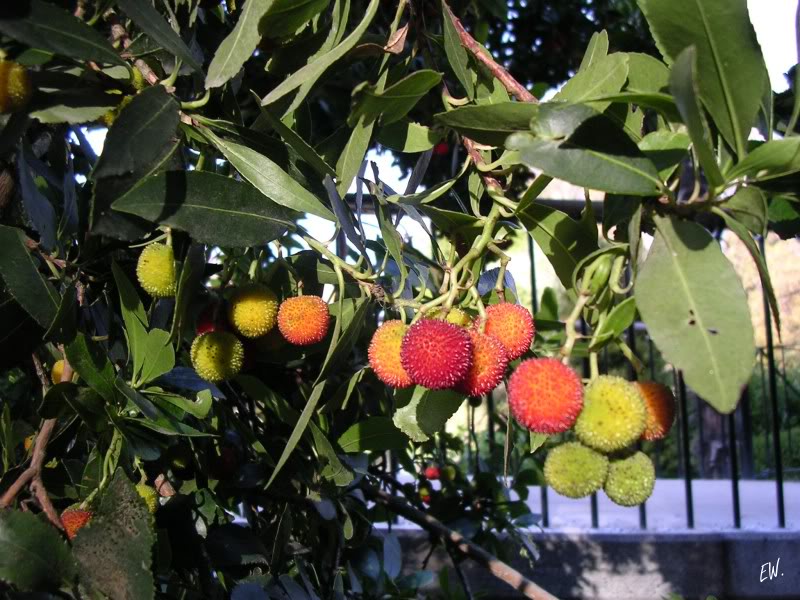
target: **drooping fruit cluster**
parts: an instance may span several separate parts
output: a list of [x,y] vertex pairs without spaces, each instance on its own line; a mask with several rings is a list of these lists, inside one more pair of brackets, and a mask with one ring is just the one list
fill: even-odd
[[585,391],[583,408],[575,424],[575,431],[579,439],[585,444],[597,450],[607,453],[622,449],[637,440],[642,434],[645,428],[646,411],[644,401],[636,385],[616,376],[601,375],[590,382]]
[[530,347],[535,331],[534,321],[530,312],[521,305],[506,302],[490,306],[486,310],[484,333],[498,339],[506,349],[509,360],[513,360],[523,355]]
[[638,451],[629,457],[610,461],[608,476],[604,485],[604,490],[608,497],[615,503],[622,506],[636,506],[646,501],[652,493],[655,482],[655,468],[650,458],[642,452]]
[[87,525],[93,517],[93,513],[89,510],[77,508],[68,508],[61,513],[60,517],[66,534],[69,540],[73,540],[80,529]]
[[148,510],[151,514],[155,513],[158,507],[158,493],[155,488],[143,483],[135,485],[137,492],[144,502]]
[[136,273],[140,284],[147,293],[156,298],[170,297],[175,295],[176,289],[176,272],[173,248],[166,244],[154,243],[145,247],[138,260]]
[[193,367],[200,377],[210,382],[217,382],[232,378],[241,370],[244,358],[244,348],[240,340],[230,333],[223,331],[212,331],[200,335],[193,341],[190,353]]
[[386,385],[397,388],[405,388],[414,384],[401,363],[401,347],[403,338],[407,330],[406,325],[398,320],[391,320],[383,323],[373,335],[368,351],[369,364],[378,378]]
[[508,364],[508,356],[504,346],[495,338],[472,328],[469,332],[472,348],[471,364],[465,377],[457,384],[456,389],[470,396],[480,396],[489,392],[500,384]]
[[569,442],[560,445],[550,450],[545,461],[544,470],[545,479],[548,485],[561,495],[572,498],[581,498],[589,495],[599,490],[606,480],[609,462],[606,456],[578,442]]
[[651,381],[636,382],[639,391],[645,403],[646,413],[646,422],[644,431],[641,438],[646,441],[653,441],[665,438],[671,429],[675,416],[675,400],[671,390],[665,385]]
[[240,335],[247,338],[254,338],[262,336],[272,330],[276,323],[278,310],[278,300],[274,293],[264,285],[253,283],[238,288],[230,298],[228,310],[228,318],[234,330]]
[[410,377],[413,383],[432,389],[445,389],[453,387],[465,377],[471,365],[472,357],[472,343],[469,335],[462,327],[442,321],[427,319],[423,319],[408,328],[401,345],[401,364]]
[[330,319],[328,306],[323,299],[317,296],[300,296],[288,298],[281,303],[277,318],[279,330],[286,340],[295,345],[304,346],[315,344],[323,340],[328,332]]
[[28,71],[24,66],[12,61],[0,60],[0,114],[16,112],[25,108],[30,100],[33,89]]
[[550,358],[540,358],[523,361],[510,377],[508,385],[508,400],[511,413],[520,424],[532,431],[545,434],[554,434],[566,431],[574,425],[583,404],[583,390],[581,381],[573,370],[556,359]]

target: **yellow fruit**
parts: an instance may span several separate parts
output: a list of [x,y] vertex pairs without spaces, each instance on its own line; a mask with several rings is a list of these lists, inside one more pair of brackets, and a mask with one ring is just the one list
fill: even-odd
[[604,486],[604,490],[610,499],[616,504],[627,507],[639,505],[646,501],[652,493],[655,482],[655,470],[651,459],[642,452],[637,452],[631,456],[620,460],[612,460],[609,466],[608,476]]
[[148,509],[151,514],[155,513],[158,507],[158,492],[152,487],[145,484],[138,484],[136,487],[136,491],[144,501]]
[[230,300],[228,312],[228,318],[235,331],[246,338],[254,338],[262,336],[272,330],[276,323],[278,310],[278,300],[274,293],[267,287],[259,284],[249,284],[240,287],[236,290]]
[[601,488],[606,479],[608,468],[608,460],[605,456],[578,442],[569,442],[560,445],[550,450],[545,461],[544,469],[545,481],[558,493],[569,498],[581,498],[589,495]]
[[33,90],[28,71],[25,67],[14,62],[4,60],[0,62],[0,113],[4,114],[18,111],[25,108],[30,100]]
[[139,258],[137,266],[137,277],[143,289],[152,296],[158,298],[174,296],[176,291],[176,270],[173,250],[170,245],[155,243],[145,247]]
[[65,364],[65,360],[57,360],[53,365],[51,372],[51,379],[53,384],[57,384],[61,382],[62,377]]
[[25,451],[28,452],[31,448],[33,445],[35,437],[34,435],[30,435],[25,438],[23,442],[23,446]]
[[587,385],[584,396],[584,406],[575,424],[575,431],[581,442],[597,450],[607,453],[622,449],[637,440],[645,430],[646,414],[645,403],[638,389],[634,384],[616,376],[601,375]]
[[202,334],[194,339],[190,353],[193,366],[200,377],[209,382],[217,382],[232,378],[240,371],[243,364],[244,354],[244,348],[240,340],[230,333],[223,331],[215,331]]

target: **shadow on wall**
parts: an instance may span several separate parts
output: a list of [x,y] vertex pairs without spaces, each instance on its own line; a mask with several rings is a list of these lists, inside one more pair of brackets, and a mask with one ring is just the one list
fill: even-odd
[[[665,599],[677,595],[688,600],[705,599],[710,595],[720,599],[741,599],[760,598],[773,600],[800,597],[800,571],[794,563],[800,556],[800,531],[762,533],[750,532],[723,533],[627,534],[599,533],[578,534],[552,533],[533,535],[541,555],[533,571],[523,559],[513,561],[514,566],[551,593],[562,599],[637,600]],[[523,597],[477,564],[467,562],[462,565],[474,593],[491,599],[519,598]],[[400,537],[404,552],[404,572],[412,573],[419,570],[431,547],[424,532],[394,530]],[[453,567],[450,557],[440,546],[430,557],[426,569],[436,573]],[[451,589],[459,589],[458,579],[453,573],[449,578]],[[437,588],[429,588],[426,597],[437,598]]]

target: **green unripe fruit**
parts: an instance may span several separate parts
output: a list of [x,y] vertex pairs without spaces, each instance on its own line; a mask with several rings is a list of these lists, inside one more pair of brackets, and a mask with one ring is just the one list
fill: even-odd
[[136,272],[140,284],[145,291],[152,296],[158,298],[174,296],[176,291],[176,270],[173,250],[170,245],[155,243],[145,247],[139,258]]
[[19,111],[25,108],[29,102],[33,91],[29,73],[26,67],[12,61],[0,60],[0,114],[10,113]]
[[441,470],[441,479],[448,481],[453,481],[456,479],[457,471],[454,465],[445,465]]
[[605,456],[578,442],[569,442],[551,449],[547,456],[544,467],[544,473],[547,484],[560,494],[570,498],[583,498],[597,491],[603,486],[608,470],[608,460]]
[[136,484],[136,490],[139,495],[144,501],[150,513],[154,514],[158,507],[158,493],[154,488],[145,484]]
[[236,332],[247,338],[256,338],[264,335],[274,328],[276,323],[279,303],[275,294],[268,287],[258,284],[249,284],[241,287],[236,290],[230,300],[228,314],[229,320]]
[[597,450],[607,453],[622,449],[637,440],[644,430],[646,421],[646,410],[644,400],[635,385],[619,377],[603,375],[591,381],[586,388],[584,396],[584,406],[575,424],[575,431],[581,442]]
[[627,507],[639,505],[646,501],[653,492],[655,481],[655,469],[650,458],[642,452],[638,452],[625,459],[610,461],[608,476],[604,486],[604,490],[608,497],[616,504]]
[[217,382],[229,379],[235,376],[242,368],[244,356],[244,348],[240,340],[230,333],[223,331],[213,331],[198,336],[193,342],[190,353],[193,366],[200,377],[209,382]]
[[590,277],[588,284],[588,293],[593,296],[601,292],[607,284],[611,273],[614,257],[609,253],[605,253],[596,259],[592,266],[587,271],[587,276]]
[[147,83],[145,80],[143,75],[139,69],[134,66],[131,70],[132,75],[130,79],[130,84],[138,91],[142,91],[146,87]]

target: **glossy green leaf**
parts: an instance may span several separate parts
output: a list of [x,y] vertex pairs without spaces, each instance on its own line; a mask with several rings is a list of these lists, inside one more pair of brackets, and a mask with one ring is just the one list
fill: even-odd
[[396,427],[415,442],[425,442],[432,436],[443,429],[446,423],[457,411],[465,399],[465,395],[449,390],[429,390],[418,385],[413,390],[413,394],[408,404],[397,409],[392,419]]
[[168,372],[175,366],[175,354],[174,349],[170,342],[170,334],[166,331],[159,329],[152,329],[148,333],[144,347],[145,356],[141,371],[138,380],[139,384],[147,383]]
[[[735,271],[712,236],[699,225],[674,218],[656,216],[657,234],[635,284],[636,304],[650,334],[666,360],[682,371],[688,385],[721,413],[729,413],[736,407],[742,388],[749,379],[755,359],[753,331],[745,292]],[[713,274],[713,285],[709,285],[709,274]]]
[[473,99],[475,91],[472,77],[472,73],[469,67],[469,59],[466,51],[461,43],[459,34],[453,21],[455,17],[443,0],[442,5],[443,39],[446,57],[456,77],[461,84],[469,99]]
[[314,440],[314,444],[323,465],[320,474],[323,478],[328,479],[333,481],[336,486],[343,487],[349,485],[354,480],[354,475],[351,469],[343,465],[331,443],[324,434],[314,422],[310,420],[309,425]]
[[443,139],[443,133],[414,122],[404,121],[398,121],[380,128],[375,138],[378,143],[397,152],[410,153],[423,152],[433,147]]
[[315,196],[286,173],[281,167],[264,155],[246,146],[222,139],[206,129],[203,133],[225,156],[240,173],[246,179],[267,198],[278,204],[299,212],[313,214],[335,222],[334,214]]
[[358,105],[351,115],[351,119],[355,119],[362,115],[368,120],[378,120],[385,125],[393,123],[406,116],[422,97],[441,82],[441,74],[429,69],[422,69],[414,72],[396,82],[382,91],[372,87],[365,88],[361,93],[363,95]]
[[596,329],[593,336],[589,347],[590,351],[596,351],[604,346],[606,342],[616,338],[623,334],[625,330],[631,326],[634,320],[636,312],[636,306],[634,297],[628,297],[614,307]]
[[340,195],[345,195],[348,191],[362,164],[369,147],[375,121],[362,116],[355,125],[347,143],[337,161],[336,170],[338,177],[337,190]]
[[731,181],[746,176],[757,181],[763,181],[784,176],[800,171],[800,137],[787,137],[789,138],[771,140],[758,146],[746,157],[732,168],[727,174],[727,179]]
[[665,93],[651,92],[627,91],[623,91],[618,93],[595,98],[595,101],[608,101],[614,103],[634,104],[642,108],[655,110],[670,122],[681,122],[682,119],[676,105],[675,100],[671,95]]
[[712,186],[719,186],[722,182],[722,176],[717,163],[710,131],[701,105],[698,93],[698,74],[695,66],[696,52],[694,47],[689,47],[680,54],[673,65],[670,80],[670,89],[674,96],[679,111],[686,125],[696,153],[707,178]]
[[547,440],[551,437],[547,434],[538,433],[531,431],[529,436],[530,452],[531,454],[535,453],[538,449],[542,447]]
[[151,164],[159,152],[174,136],[179,120],[179,106],[174,97],[167,93],[163,86],[152,86],[138,94],[132,100],[120,113],[109,130],[100,156],[93,172],[94,179],[140,172]]
[[627,53],[628,61],[628,81],[625,90],[649,93],[659,93],[665,91],[668,85],[670,72],[667,66],[663,62],[652,56],[644,53]]
[[249,184],[216,174],[199,171],[171,171],[150,177],[112,204],[114,210],[134,215],[187,232],[197,241],[227,247],[239,247],[263,244],[279,237],[292,227],[290,212],[270,200]]
[[31,0],[24,10],[17,11],[19,16],[0,19],[0,32],[29,46],[67,57],[110,64],[126,64],[112,47],[106,38],[97,31],[58,6],[42,0]]
[[393,290],[402,291],[407,274],[406,266],[403,257],[403,240],[391,220],[387,215],[384,207],[376,202],[375,209],[382,240],[386,247],[390,255],[394,260],[400,272],[400,279],[393,286]]
[[331,0],[270,0],[268,8],[259,25],[259,30],[262,35],[271,38],[280,38],[288,36],[298,31],[301,27],[326,8]]
[[266,106],[278,100],[299,87],[308,81],[314,81],[333,64],[339,60],[356,45],[363,35],[374,17],[381,0],[370,0],[363,19],[347,38],[334,48],[325,54],[316,58],[305,66],[292,74],[267,94],[262,101],[262,105]]
[[687,156],[691,140],[685,132],[675,132],[661,129],[645,135],[638,144],[639,149],[651,160],[658,170],[660,178],[665,182],[673,174],[683,159]]
[[107,401],[111,401],[116,397],[115,386],[115,373],[112,365],[102,347],[87,338],[80,332],[73,341],[65,349],[66,356],[71,366],[90,387]]
[[212,406],[213,397],[210,390],[203,390],[197,393],[197,401],[192,401],[183,397],[174,394],[158,392],[151,389],[144,391],[152,398],[157,398],[170,404],[190,414],[199,419],[204,419],[208,414]]
[[44,335],[44,339],[52,340],[58,343],[67,344],[73,340],[77,332],[77,322],[78,318],[77,309],[77,294],[75,285],[71,284],[63,292],[56,315]]
[[262,108],[261,112],[261,116],[299,156],[315,170],[320,177],[327,175],[335,176],[336,172],[299,134],[285,124],[279,119],[271,114],[267,109]]
[[766,234],[768,219],[768,208],[765,194],[760,189],[753,187],[742,187],[729,199],[725,203],[723,207],[729,213],[740,223],[753,233],[762,236]]
[[129,358],[133,364],[133,377],[137,378],[145,358],[145,348],[147,337],[148,319],[140,297],[136,289],[117,264],[112,262],[112,271],[120,299],[120,306],[128,344]]
[[59,123],[79,124],[92,122],[98,119],[118,105],[121,96],[84,88],[73,90],[62,90],[52,93],[39,93],[32,105],[30,116],[44,123],[50,124]]
[[0,510],[0,580],[12,585],[18,590],[24,592],[49,590],[70,586],[76,572],[76,566],[67,544],[55,528],[44,519],[34,513],[11,509]]
[[355,452],[398,450],[403,450],[408,444],[408,437],[397,428],[391,418],[375,416],[353,424],[339,437],[338,444],[345,453]]
[[0,275],[7,290],[41,327],[48,329],[56,316],[60,300],[54,288],[39,272],[26,244],[26,237],[22,230],[0,224]]
[[202,72],[202,66],[192,55],[190,50],[181,38],[156,9],[150,3],[139,0],[117,0],[117,3],[127,16],[131,18],[138,28],[145,32],[153,41],[158,43],[162,48],[181,60],[183,64],[194,71]]
[[509,135],[516,132],[529,130],[531,119],[538,115],[539,105],[533,103],[508,102],[504,103],[481,105],[469,105],[456,108],[450,111],[436,114],[434,118],[439,123],[453,129],[466,136],[480,143],[495,145],[502,145]]
[[334,336],[335,341],[331,345],[319,373],[317,380],[320,381],[330,373],[343,359],[349,355],[363,327],[370,304],[366,298],[353,299],[349,298],[342,300],[342,315],[336,314],[339,305],[332,306],[333,315],[336,320],[335,326],[340,330],[340,336]]
[[177,285],[171,330],[171,336],[173,341],[182,339],[182,332],[192,326],[188,309],[192,300],[201,288],[205,269],[206,254],[204,245],[196,243],[191,245],[181,266],[177,281]]
[[609,39],[606,29],[598,32],[593,33],[590,39],[578,70],[579,73],[587,70],[595,64],[599,60],[607,56],[609,47]]
[[572,77],[553,98],[554,101],[565,101],[575,103],[587,103],[601,113],[608,105],[608,101],[593,102],[594,98],[606,96],[620,91],[628,78],[628,56],[623,53],[614,53],[595,60],[585,70],[581,70]]
[[238,19],[233,30],[223,41],[219,46],[209,66],[205,84],[206,89],[218,87],[223,85],[238,73],[244,64],[253,54],[261,38],[259,31],[259,22],[270,6],[270,2],[262,0],[245,0]]
[[700,97],[726,141],[741,157],[744,153],[746,142],[760,104],[764,81],[767,76],[756,34],[749,20],[746,0],[639,0],[639,4],[647,20],[658,47],[667,62],[677,62],[680,54],[689,46],[695,46],[697,54],[697,84]]

